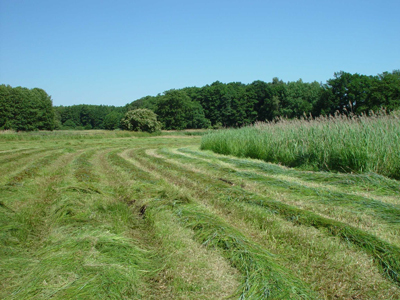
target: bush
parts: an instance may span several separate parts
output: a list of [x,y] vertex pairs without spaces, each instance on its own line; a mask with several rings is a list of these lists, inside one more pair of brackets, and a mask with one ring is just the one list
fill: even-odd
[[137,110],[128,111],[125,115],[121,122],[122,128],[127,130],[136,131],[143,131],[151,133],[161,130],[161,123],[157,121],[157,115],[153,111],[146,109],[135,109]]

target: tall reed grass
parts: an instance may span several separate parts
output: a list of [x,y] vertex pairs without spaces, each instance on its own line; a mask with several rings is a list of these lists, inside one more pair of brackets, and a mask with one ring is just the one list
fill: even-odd
[[383,111],[366,116],[340,115],[298,119],[292,120],[280,119],[273,122],[260,122],[250,126],[237,129],[227,129],[209,133],[202,138],[201,149],[206,150],[211,150],[217,153],[242,157],[254,158],[291,167],[301,167],[305,169],[347,172],[372,172],[400,180],[400,112],[389,114]]

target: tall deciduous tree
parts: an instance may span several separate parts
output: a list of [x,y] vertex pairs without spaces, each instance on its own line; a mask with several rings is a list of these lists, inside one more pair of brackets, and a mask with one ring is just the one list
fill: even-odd
[[51,97],[43,90],[38,88],[30,89],[19,87],[12,88],[11,86],[0,85],[0,128],[7,129],[13,129],[19,131],[46,130],[54,130],[54,112]]
[[159,102],[157,104],[156,112],[165,129],[175,129],[180,130],[188,128],[200,128],[200,126],[209,126],[209,122],[205,119],[203,108],[199,103],[192,101],[185,91],[181,90],[170,90],[165,92],[163,96],[159,98]]

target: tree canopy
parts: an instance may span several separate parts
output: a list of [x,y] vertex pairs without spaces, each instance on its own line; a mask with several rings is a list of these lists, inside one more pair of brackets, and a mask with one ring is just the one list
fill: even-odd
[[[400,71],[396,70],[391,73],[387,72],[373,76],[346,73],[342,71],[334,74],[334,78],[327,80],[326,84],[315,82],[307,83],[300,80],[286,83],[275,76],[270,83],[258,80],[246,85],[240,82],[224,83],[218,81],[202,87],[188,87],[178,90],[171,90],[153,97],[147,96],[128,105],[135,108],[142,107],[152,109],[159,115],[159,119],[164,125],[164,129],[205,128],[212,126],[238,127],[258,121],[271,121],[277,117],[298,118],[306,114],[315,116],[339,113],[349,113],[360,114],[385,108],[389,110],[400,109]],[[194,111],[198,111],[199,122],[191,123],[189,114]]]
[[54,130],[54,112],[51,98],[43,89],[37,88],[31,89],[20,87],[16,87],[14,88],[8,85],[0,85],[0,129],[12,129],[18,131],[49,130]]
[[120,107],[100,105],[90,105],[80,104],[82,105],[64,106],[55,107],[55,111],[57,123],[57,129],[105,129],[112,130],[120,127],[120,121],[128,110],[128,105],[125,107]]
[[52,100],[43,89],[30,89],[19,87],[14,88],[4,85],[0,85],[0,129],[30,130],[55,129],[107,129],[111,130],[125,127],[120,121],[129,110],[145,109],[155,112],[164,129],[179,129],[222,127],[238,127],[260,121],[271,121],[278,117],[296,118],[311,114],[315,116],[339,113],[349,113],[360,114],[385,108],[389,111],[400,108],[400,69],[372,76],[363,75],[357,73],[353,74],[342,71],[334,73],[334,78],[328,79],[325,84],[314,82],[308,83],[301,80],[286,83],[275,76],[270,83],[258,80],[248,84],[238,82],[224,83],[217,81],[202,87],[189,87],[169,90],[155,96],[146,96],[120,107],[100,105],[80,105],[52,107]]

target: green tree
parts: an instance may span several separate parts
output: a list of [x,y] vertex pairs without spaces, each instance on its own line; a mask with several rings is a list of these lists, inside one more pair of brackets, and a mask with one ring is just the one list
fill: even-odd
[[123,129],[134,131],[139,131],[150,132],[150,133],[158,131],[161,129],[161,123],[157,121],[157,115],[153,111],[146,109],[135,109],[137,110],[128,111],[125,115],[121,122]]
[[54,130],[54,112],[51,98],[44,90],[37,88],[31,89],[20,87],[13,88],[8,85],[0,85],[0,128],[5,129],[13,129],[19,131],[46,130]]
[[165,92],[163,96],[159,97],[159,101],[157,104],[156,112],[165,129],[172,130],[170,129],[180,130],[188,128],[200,128],[209,127],[210,123],[205,117],[203,108],[199,103],[191,100],[184,90],[170,90]]
[[372,82],[370,89],[370,94],[367,102],[363,111],[370,110],[376,111],[383,107],[389,110],[400,109],[400,70],[395,70],[391,73],[385,72],[376,76]]
[[72,119],[67,119],[69,120],[66,120],[63,124],[61,128],[65,130],[72,130],[77,128],[77,126]]
[[322,90],[320,84],[316,82],[310,83],[305,83],[300,79],[295,82],[291,82],[287,83],[286,88],[286,92],[285,103],[281,104],[285,107],[282,108],[281,114],[290,118],[298,118],[305,114],[307,115],[312,112],[313,107],[320,97]]
[[187,112],[186,115],[187,123],[186,128],[190,129],[194,129],[207,128],[211,127],[211,122],[207,119],[205,118],[204,111],[200,103],[199,103],[195,101],[191,101],[190,107]]
[[51,98],[43,89],[38,88],[34,88],[31,92],[36,95],[37,103],[35,104],[36,108],[36,128],[40,130],[53,130],[55,126],[55,115],[53,106]]
[[105,116],[103,124],[104,124],[104,129],[110,130],[114,130],[119,128],[120,126],[120,121],[122,117],[118,112],[114,111]]
[[276,77],[274,77],[271,83],[268,83],[264,94],[265,96],[260,106],[260,110],[258,112],[258,119],[262,121],[268,120],[270,121],[279,116],[285,114],[286,94],[286,84],[281,80]]
[[341,71],[341,72],[334,73],[334,79],[329,79],[324,87],[325,91],[322,93],[321,98],[316,105],[317,110],[316,111],[317,114],[334,114],[337,110],[339,113],[350,112],[359,113],[368,110],[368,98],[370,94],[370,88],[374,77],[357,74],[352,74]]
[[0,85],[0,130],[8,129],[12,129],[13,110],[11,98],[12,87],[8,85]]
[[158,98],[159,96],[153,97],[155,96],[146,96],[134,101],[131,103],[126,106],[128,106],[128,110],[132,110],[140,108],[145,108],[150,110],[155,111],[157,107]]

